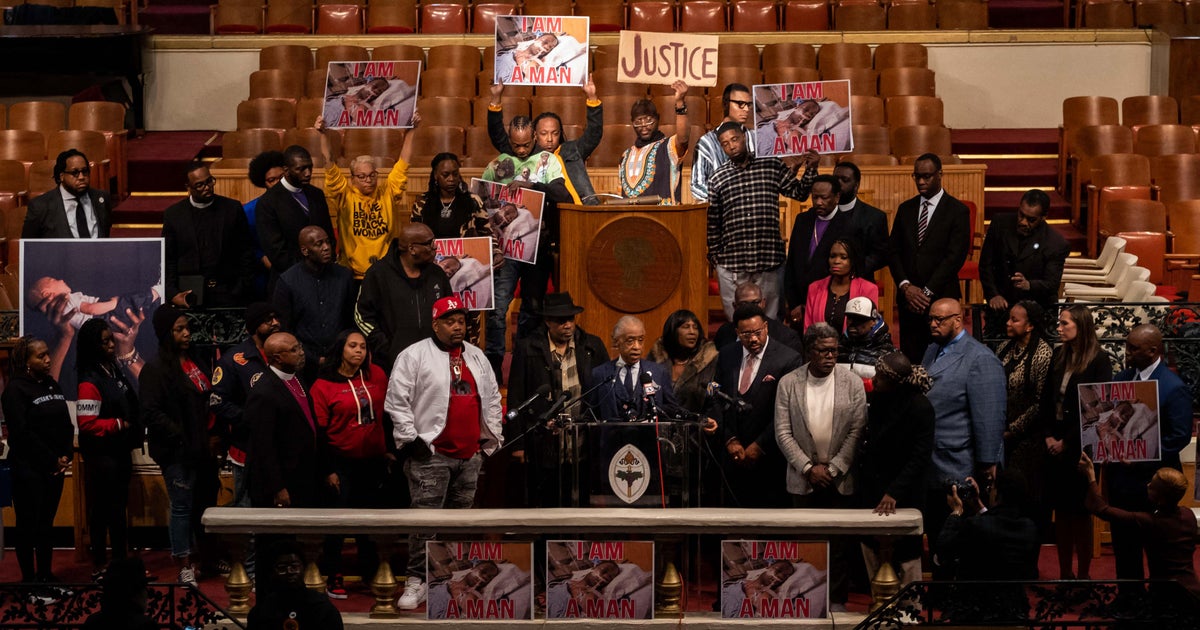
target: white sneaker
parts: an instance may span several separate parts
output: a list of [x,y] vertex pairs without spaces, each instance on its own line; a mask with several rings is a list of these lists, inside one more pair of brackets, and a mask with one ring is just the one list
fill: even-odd
[[405,589],[403,593],[398,599],[397,604],[397,608],[403,610],[412,610],[422,603],[426,601],[428,589],[427,585],[419,578],[411,576],[406,579]]
[[179,583],[196,586],[197,582],[194,569],[190,566],[182,567],[179,572],[178,579]]

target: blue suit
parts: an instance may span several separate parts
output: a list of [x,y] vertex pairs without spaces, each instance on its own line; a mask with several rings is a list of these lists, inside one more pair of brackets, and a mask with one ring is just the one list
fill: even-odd
[[[589,398],[589,404],[597,411],[600,421],[625,420],[627,410],[633,410],[640,416],[646,409],[641,395],[642,386],[635,378],[634,387],[634,394],[630,394],[622,382],[616,360],[611,360],[594,368],[592,372],[592,382],[598,384],[603,382]],[[658,389],[653,398],[655,404],[666,413],[674,412],[678,406],[672,389],[669,370],[663,365],[643,359],[639,363],[639,376],[644,373],[649,373]]]
[[935,382],[927,396],[935,411],[935,425],[933,459],[934,465],[932,482],[940,491],[941,483],[951,478],[959,480],[975,474],[976,468],[1000,463],[1003,455],[1003,434],[1006,424],[1006,376],[1002,365],[990,350],[965,332],[962,337],[947,346],[944,356],[937,358],[942,347],[935,343],[927,348],[922,362]]
[[[1191,439],[1193,410],[1191,394],[1181,379],[1170,370],[1164,357],[1150,375],[1150,380],[1158,381],[1158,398],[1161,457],[1161,462],[1110,463],[1105,466],[1109,502],[1111,506],[1129,511],[1142,512],[1154,512],[1145,488],[1158,468],[1167,467],[1181,470],[1179,452]],[[1144,579],[1142,554],[1144,545],[1141,529],[1136,525],[1114,521],[1110,524],[1117,579]],[[1131,367],[1114,375],[1113,381],[1129,381],[1138,379],[1136,371]]]

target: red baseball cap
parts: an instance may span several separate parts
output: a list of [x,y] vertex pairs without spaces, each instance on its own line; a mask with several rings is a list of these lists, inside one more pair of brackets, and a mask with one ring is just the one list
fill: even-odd
[[455,313],[460,313],[467,314],[467,309],[457,294],[438,299],[433,306],[433,319],[439,319]]

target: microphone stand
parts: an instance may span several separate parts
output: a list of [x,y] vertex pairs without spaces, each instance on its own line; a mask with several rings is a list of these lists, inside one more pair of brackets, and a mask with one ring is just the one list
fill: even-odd
[[[495,451],[498,453],[520,441],[528,435],[536,430],[545,428],[550,421],[549,417],[554,412],[563,409],[569,409],[605,384],[610,383],[615,381],[615,376],[611,376],[603,380],[576,397],[566,400],[560,405],[555,404],[545,412],[538,417],[535,423],[511,441],[508,441]],[[528,412],[522,411],[522,415]]]

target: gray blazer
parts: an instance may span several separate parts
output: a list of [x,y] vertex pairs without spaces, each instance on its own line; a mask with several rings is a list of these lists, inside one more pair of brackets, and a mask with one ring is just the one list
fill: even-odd
[[788,464],[786,484],[788,493],[804,495],[815,490],[801,471],[810,463],[827,463],[839,472],[833,483],[840,494],[850,495],[854,492],[853,475],[853,462],[867,418],[867,405],[862,379],[841,364],[834,368],[834,408],[832,434],[830,446],[831,456],[828,462],[814,461],[815,443],[806,423],[806,388],[810,374],[806,365],[783,376],[778,386],[775,411],[775,429],[777,442]]

